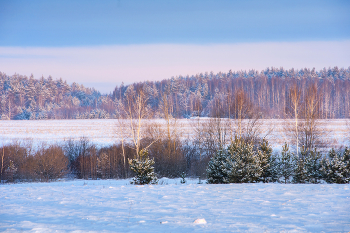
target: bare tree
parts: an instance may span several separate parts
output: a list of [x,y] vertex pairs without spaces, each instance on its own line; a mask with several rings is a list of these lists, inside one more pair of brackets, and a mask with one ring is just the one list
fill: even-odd
[[128,133],[127,124],[126,120],[119,118],[118,117],[118,121],[116,124],[117,131],[116,131],[118,138],[121,142],[122,151],[123,161],[124,173],[125,179],[127,176],[126,161],[125,146],[125,142],[129,135]]
[[162,97],[162,102],[161,100],[160,109],[161,107],[163,117],[166,123],[166,131],[165,136],[166,134],[167,148],[166,153],[169,159],[172,157],[176,156],[178,148],[176,143],[179,143],[182,132],[179,131],[180,128],[182,128],[179,124],[177,119],[173,117],[173,108],[171,107],[172,103],[172,102],[165,93]]
[[304,97],[304,101],[302,109],[302,117],[300,127],[300,145],[305,147],[305,151],[311,152],[315,148],[321,148],[325,146],[324,141],[325,143],[326,132],[324,126],[320,120],[319,109],[320,97],[316,83],[310,85],[307,89]]
[[320,119],[320,113],[319,109],[321,96],[316,83],[311,83],[304,92],[303,96],[301,91],[297,85],[295,84],[290,88],[289,95],[290,98],[289,113],[291,117],[292,115],[293,121],[286,119],[284,127],[285,132],[291,143],[295,144],[296,150],[296,155],[300,155],[299,148],[303,147],[306,152],[310,152],[316,147],[320,148],[324,147],[325,143],[325,138],[327,134],[323,124]]
[[294,120],[294,124],[289,121],[285,121],[285,125],[284,128],[285,131],[292,140],[293,141],[295,141],[296,151],[297,156],[299,153],[299,133],[300,123],[299,119],[301,103],[301,92],[299,86],[295,83],[294,83],[289,90],[289,94],[290,102],[289,106],[290,108],[289,114]]
[[237,137],[246,141],[249,141],[255,144],[258,140],[261,135],[261,131],[262,121],[260,120],[262,116],[258,108],[255,107],[248,97],[242,89],[237,91],[234,95],[233,107],[234,123],[235,133]]
[[125,101],[120,100],[118,106],[118,114],[119,118],[125,118],[128,122],[128,130],[132,143],[131,147],[135,150],[135,158],[139,160],[139,153],[142,149],[146,149],[154,143],[154,141],[147,145],[143,148],[141,148],[141,140],[143,137],[145,120],[149,118],[152,113],[151,109],[148,105],[148,100],[149,98],[142,88],[135,92],[134,86],[130,85],[125,93]]

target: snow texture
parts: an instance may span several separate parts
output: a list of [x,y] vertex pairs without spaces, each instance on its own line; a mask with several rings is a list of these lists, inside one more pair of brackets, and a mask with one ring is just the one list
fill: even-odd
[[159,185],[147,185],[141,186],[129,184],[130,180],[77,180],[48,183],[27,183],[6,185],[0,185],[0,232],[175,232],[287,232],[350,232],[350,184],[262,184],[197,184],[198,180],[187,179],[187,184],[180,184],[180,179],[166,179],[162,178]]
[[[50,144],[64,141],[70,138],[77,140],[82,137],[86,137],[92,142],[102,146],[107,146],[120,141],[118,137],[118,120],[108,119],[92,119],[88,120],[29,120],[17,121],[13,120],[9,121],[6,120],[0,121],[0,144],[6,144],[10,143],[14,140],[25,141],[31,141],[35,144],[44,142]],[[328,147],[332,147],[348,145],[348,134],[349,130],[346,123],[347,119],[335,119],[331,120],[321,120],[326,125],[327,137],[331,143]],[[283,132],[284,120],[268,119],[263,120],[262,131],[264,137],[269,130],[273,131],[266,137],[275,151],[282,151],[282,146],[288,141]],[[192,122],[197,121],[197,117],[193,119],[184,119],[178,120],[177,131],[183,132],[184,139],[191,138],[193,131]],[[164,124],[163,127],[166,127],[164,119],[153,119],[148,121]],[[210,118],[199,118],[204,121]],[[129,122],[125,120],[127,124]]]

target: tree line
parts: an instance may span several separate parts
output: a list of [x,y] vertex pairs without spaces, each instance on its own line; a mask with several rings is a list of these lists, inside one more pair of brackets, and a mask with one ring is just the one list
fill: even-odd
[[266,140],[262,140],[258,146],[254,145],[239,138],[235,138],[231,145],[226,148],[220,149],[211,159],[208,164],[207,175],[207,182],[212,184],[235,183],[275,182],[284,183],[318,183],[322,182],[343,184],[350,183],[350,150],[347,148],[336,151],[332,149],[324,155],[317,151],[317,148],[311,151],[306,151],[303,146],[299,154],[292,153],[289,149],[288,144],[284,144],[281,154],[273,154],[271,148]]
[[[94,144],[84,137],[77,140],[71,139],[61,143],[36,147],[17,142],[2,147],[1,166],[1,181],[7,182],[22,181],[48,181],[69,176],[82,179],[128,178],[134,176],[136,172],[142,174],[144,165],[148,164],[148,173],[155,177],[154,172],[161,177],[193,177],[208,178],[209,183],[253,182],[316,183],[322,180],[331,183],[348,183],[350,179],[350,154],[348,148],[328,151],[332,146],[327,140],[323,126],[315,114],[312,114],[314,110],[314,101],[309,101],[305,106],[295,105],[297,113],[305,110],[307,113],[300,119],[298,114],[292,119],[286,120],[284,132],[292,148],[292,153],[286,143],[281,152],[273,152],[266,138],[269,132],[263,131],[261,115],[256,113],[256,108],[250,104],[244,92],[240,92],[240,107],[236,108],[235,119],[217,117],[203,118],[199,117],[190,120],[190,135],[180,131],[180,122],[169,114],[170,105],[167,98],[163,98],[162,102],[163,120],[149,120],[153,113],[148,103],[148,97],[142,90],[138,92],[129,92],[124,102],[119,102],[118,111],[118,119],[115,130],[118,140],[114,145],[103,147]],[[134,183],[142,183],[146,180],[155,180],[148,177],[140,176]]]
[[[177,119],[183,117],[182,113],[178,116],[182,105],[177,105],[175,91],[168,84],[159,89],[163,92],[157,92],[157,86],[150,88],[149,82],[134,84],[120,89],[119,97],[114,91],[114,117],[118,119],[116,129],[119,140],[115,145],[101,148],[92,144],[85,138],[78,140],[68,140],[62,145],[58,144],[36,148],[15,143],[2,147],[1,180],[53,180],[68,174],[81,179],[114,178],[126,178],[132,175],[130,168],[134,171],[144,161],[154,162],[154,170],[159,176],[178,177],[184,174],[210,179],[210,167],[214,160],[218,160],[220,165],[216,172],[227,178],[212,183],[243,182],[267,182],[285,180],[299,182],[318,182],[321,178],[328,182],[348,182],[349,172],[349,161],[348,150],[326,153],[331,146],[325,136],[325,129],[320,119],[329,117],[324,115],[322,103],[327,95],[319,90],[325,81],[318,77],[308,76],[318,72],[305,70],[297,73],[305,76],[277,78],[283,85],[269,93],[268,84],[272,84],[273,77],[267,78],[266,74],[257,74],[257,79],[253,80],[254,72],[244,79],[237,77],[222,79],[237,84],[230,87],[235,88],[240,82],[245,84],[231,90],[228,82],[220,92],[216,87],[215,96],[190,101],[193,107],[189,112],[196,117],[191,120],[191,134],[185,136],[179,130]],[[282,107],[285,119],[284,132],[295,155],[289,154],[289,148],[286,144],[280,155],[273,156],[265,136],[270,132],[262,132],[261,124],[266,115],[263,105],[272,95]],[[349,79],[344,79],[349,70],[333,68],[338,71],[337,77],[345,87]],[[331,96],[336,103],[350,104],[344,101],[347,97],[339,94]],[[290,179],[285,178],[287,173],[281,167],[290,166]],[[194,86],[189,77],[177,80],[189,81],[188,87]],[[152,118],[161,118],[163,122],[148,121]],[[335,174],[345,179],[331,178],[330,174]],[[317,173],[321,168],[330,172]],[[204,84],[199,90],[208,90]],[[226,83],[218,80],[217,85]],[[309,173],[319,174],[310,177]],[[206,119],[199,116],[211,116]],[[196,93],[201,96],[198,88]],[[179,87],[174,80],[174,86]],[[274,112],[272,107],[270,115]],[[283,90],[282,94],[277,90]],[[264,86],[262,80],[266,81]],[[283,164],[288,160],[288,164]],[[247,174],[242,175],[247,170]]]
[[[318,118],[325,119],[348,118],[350,110],[350,68],[342,68],[334,67],[317,71],[314,69],[286,70],[282,68],[268,68],[259,72],[255,70],[231,72],[205,73],[189,76],[179,76],[159,81],[148,81],[126,85],[116,86],[113,93],[104,95],[92,88],[87,88],[76,83],[69,85],[61,79],[53,80],[52,77],[36,79],[32,75],[28,77],[17,74],[10,76],[0,72],[0,113],[1,119],[21,120],[26,119],[95,119],[118,118],[118,108],[120,103],[127,100],[129,93],[142,91],[148,98],[148,104],[153,118],[161,118],[164,113],[164,97],[169,105],[168,114],[178,118],[187,118],[197,116],[236,118],[242,101],[248,102],[255,106],[259,114],[265,118],[289,118],[294,116],[295,96],[291,91],[292,87],[298,90],[299,106],[305,105],[311,93],[306,90],[312,89],[315,101],[315,112]],[[240,99],[241,93],[245,93],[245,99]]]
[[[0,183],[9,182],[30,182],[37,181],[46,182],[68,177],[82,179],[122,179],[135,177],[135,167],[139,168],[137,180],[148,180],[141,182],[134,182],[142,185],[161,177],[188,177],[206,179],[208,183],[218,184],[225,183],[254,183],[258,182],[301,183],[318,183],[322,182],[343,184],[350,183],[350,150],[346,148],[336,150],[331,149],[324,153],[319,152],[316,148],[309,152],[303,147],[298,155],[290,151],[288,144],[284,145],[282,151],[274,152],[266,139],[263,139],[257,144],[236,137],[227,147],[220,147],[216,150],[210,151],[206,148],[207,155],[202,154],[204,149],[192,144],[177,142],[177,153],[167,154],[168,140],[159,140],[146,150],[141,150],[139,159],[136,159],[134,150],[127,146],[124,152],[120,143],[105,147],[98,147],[85,138],[77,140],[68,140],[63,143],[52,145],[42,145],[38,148],[16,142],[1,147],[1,164]],[[142,174],[148,172],[152,164],[151,176]],[[146,146],[150,139],[146,139],[141,146]]]

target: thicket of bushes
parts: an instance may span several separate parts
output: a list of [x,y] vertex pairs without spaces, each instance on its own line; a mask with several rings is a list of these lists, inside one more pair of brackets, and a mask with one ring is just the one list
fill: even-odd
[[[36,148],[29,144],[14,142],[0,148],[1,182],[38,181],[50,181],[65,177],[69,177],[83,179],[108,179],[112,178],[117,179],[133,177],[133,173],[129,168],[128,160],[134,158],[135,151],[128,146],[124,146],[124,154],[122,144],[116,144],[109,146],[99,148],[85,137],[78,140],[68,140],[63,143],[47,146],[43,145]],[[203,159],[201,162],[195,155],[195,149],[185,145],[178,141],[171,143],[176,143],[176,149],[170,152],[168,156],[164,156],[164,152],[169,144],[168,140],[157,140],[148,150],[150,158],[154,159],[155,163],[155,173],[160,177],[179,177],[183,172],[191,176],[205,175],[206,164],[210,159]],[[147,138],[142,143],[147,143]]]
[[27,145],[22,145],[16,142],[9,145],[7,145],[1,148],[1,181],[15,182],[16,181],[47,181],[57,179],[65,176],[68,172],[68,160],[64,153],[63,148],[57,145],[51,145],[46,147],[42,146],[35,151]]

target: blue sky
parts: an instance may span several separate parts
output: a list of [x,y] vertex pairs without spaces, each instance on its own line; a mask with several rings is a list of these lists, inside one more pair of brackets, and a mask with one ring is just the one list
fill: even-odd
[[292,68],[314,67],[319,68],[331,66],[348,67],[350,63],[349,51],[350,43],[350,1],[311,1],[268,1],[258,1],[254,0],[240,1],[173,0],[165,1],[158,0],[140,1],[108,1],[70,0],[51,1],[33,0],[29,1],[7,0],[0,0],[0,71],[11,75],[15,72],[26,75],[62,77],[70,82],[74,81],[95,87],[103,92],[112,91],[115,84],[146,80],[158,80],[178,75],[195,74],[201,72],[237,70],[246,69],[263,69],[269,66]]

